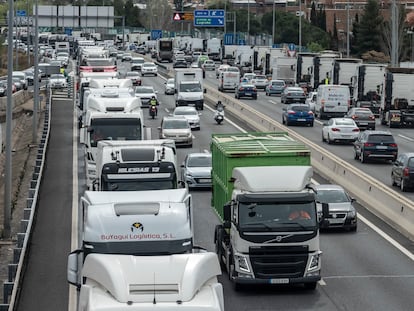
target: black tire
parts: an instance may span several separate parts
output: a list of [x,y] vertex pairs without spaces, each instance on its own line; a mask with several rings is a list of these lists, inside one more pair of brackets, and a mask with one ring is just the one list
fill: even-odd
[[306,290],[315,290],[317,285],[317,282],[311,282],[309,283],[304,283],[304,286]]
[[323,135],[323,132],[321,136],[322,136],[322,142],[325,142],[326,140]]
[[315,126],[314,125],[314,122],[312,122],[308,125],[311,127]]
[[363,151],[361,151],[360,156],[360,161],[361,163],[365,163],[368,161],[366,159]]
[[355,149],[354,150],[354,159],[357,160],[359,159],[359,157]]
[[398,184],[396,182],[393,174],[391,174],[392,184],[392,186],[396,186]]
[[406,192],[407,190],[407,188],[405,184],[404,179],[401,179],[400,183],[400,187],[402,192]]
[[332,144],[333,142],[330,138],[329,133],[327,139],[328,144]]
[[285,120],[282,116],[282,124],[285,124]]

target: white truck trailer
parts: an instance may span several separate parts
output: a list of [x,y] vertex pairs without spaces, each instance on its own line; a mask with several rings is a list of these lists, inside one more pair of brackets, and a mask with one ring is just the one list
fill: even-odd
[[351,94],[353,93],[351,88],[352,86],[352,80],[354,77],[356,72],[356,68],[363,62],[362,59],[352,58],[335,58],[334,61],[333,69],[331,74],[332,78],[332,84],[341,85],[346,85],[350,87]]
[[208,39],[206,43],[206,51],[209,58],[215,61],[219,61],[221,60],[222,48],[222,43],[221,39],[217,38],[210,38],[212,39]]
[[295,76],[296,70],[296,64],[297,62],[295,57],[283,56],[281,56],[276,58],[274,63],[274,67],[272,67],[272,79],[277,80],[281,80],[285,81],[286,85],[294,85],[296,80]]
[[313,58],[313,64],[311,72],[311,86],[315,91],[320,84],[328,84],[328,83],[332,84],[332,73],[335,59],[340,58],[341,54],[339,52],[331,51],[324,51],[318,55]]
[[191,105],[195,106],[199,110],[203,110],[204,104],[204,93],[206,93],[206,90],[203,86],[203,73],[202,69],[198,68],[175,68],[175,102],[176,106],[187,106]]
[[144,139],[144,119],[140,100],[135,97],[121,97],[103,96],[99,96],[88,98],[88,109],[82,119],[82,126],[80,129],[80,143],[85,146],[85,161],[87,185],[90,190],[93,182],[96,180],[96,162],[97,145],[98,141],[105,139],[116,140],[139,140]]
[[167,256],[140,256],[124,255],[92,254],[87,256],[82,269],[78,267],[77,257],[69,257],[68,266],[68,281],[79,289],[79,300],[78,311],[102,311],[106,310],[119,311],[148,311],[152,310],[169,311],[224,311],[224,297],[222,285],[218,282],[217,277],[221,272],[217,257],[214,253],[205,252],[192,254],[178,254]]
[[161,140],[123,141],[99,141],[97,150],[96,163],[97,178],[94,185],[94,189],[102,191],[127,191],[175,189],[182,185],[182,182],[178,180],[179,176],[178,171],[176,147],[173,140]]

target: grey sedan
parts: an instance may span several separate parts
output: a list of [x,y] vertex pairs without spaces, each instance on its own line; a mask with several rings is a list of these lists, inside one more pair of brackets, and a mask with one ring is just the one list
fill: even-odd
[[186,157],[181,167],[181,180],[187,184],[189,188],[211,188],[212,184],[211,180],[212,158],[210,153],[189,153]]

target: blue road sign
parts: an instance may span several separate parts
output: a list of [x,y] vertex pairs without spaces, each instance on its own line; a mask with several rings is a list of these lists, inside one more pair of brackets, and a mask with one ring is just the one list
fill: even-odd
[[294,43],[289,43],[288,45],[288,49],[291,51],[295,51],[296,49],[296,47]]
[[246,45],[246,43],[244,39],[239,39],[238,44],[239,45]]
[[194,13],[194,26],[201,27],[224,27],[225,21],[225,11],[223,10],[195,10]]
[[16,16],[17,16],[21,17],[26,16],[26,11],[24,10],[16,10]]
[[65,27],[64,30],[65,34],[69,36],[72,36],[73,29],[71,28],[69,28]]
[[234,42],[234,34],[232,33],[226,33],[224,36],[224,45],[232,45]]
[[162,30],[151,30],[151,40],[158,40],[156,39],[162,38]]

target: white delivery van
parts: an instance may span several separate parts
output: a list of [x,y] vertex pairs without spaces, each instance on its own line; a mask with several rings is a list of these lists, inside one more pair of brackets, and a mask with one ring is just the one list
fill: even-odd
[[324,85],[319,85],[317,91],[317,97],[315,105],[315,114],[321,119],[327,119],[333,117],[343,117],[349,110],[351,101],[350,96],[350,91],[348,86],[342,85],[336,85],[326,84]]
[[239,83],[240,79],[240,72],[238,68],[236,67],[227,67],[222,70],[219,75],[219,81],[218,90],[222,92],[226,90],[230,90],[234,92],[235,89]]

